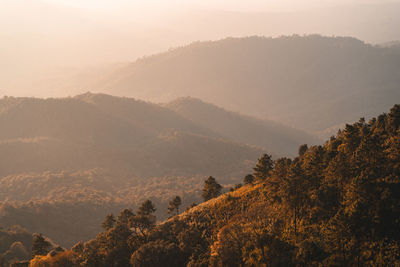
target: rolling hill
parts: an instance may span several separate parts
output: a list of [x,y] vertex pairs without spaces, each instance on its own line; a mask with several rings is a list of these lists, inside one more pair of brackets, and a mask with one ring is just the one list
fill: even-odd
[[[183,117],[170,109],[157,105],[133,99],[86,93],[75,97],[54,99],[21,98],[7,97],[0,100],[0,221],[3,226],[21,225],[32,232],[41,232],[50,237],[62,246],[70,246],[78,241],[92,238],[100,229],[99,221],[108,213],[117,211],[126,206],[134,206],[145,197],[151,198],[161,207],[158,214],[161,218],[166,216],[165,208],[170,197],[179,194],[186,199],[185,206],[198,199],[193,192],[197,192],[204,177],[213,175],[226,184],[238,183],[250,170],[252,166],[264,149],[239,143],[228,139],[213,131]],[[64,228],[63,232],[58,231],[59,227]]]
[[263,148],[276,154],[290,156],[292,157],[297,155],[298,147],[304,143],[311,144],[317,144],[321,142],[318,138],[299,130],[277,123],[273,121],[257,119],[253,117],[242,115],[239,113],[231,112],[209,103],[204,102],[198,99],[188,97],[178,99],[168,103],[165,106],[193,122],[206,128],[211,129],[219,134],[237,142],[247,144],[258,147]]
[[324,136],[329,136],[337,130],[339,126],[362,117],[372,117],[391,107],[400,96],[400,52],[395,46],[383,47],[370,45],[354,38],[346,37],[325,37],[317,35],[301,36],[294,35],[275,38],[254,37],[240,38],[229,38],[218,41],[200,42],[143,58],[100,77],[86,87],[118,95],[132,96],[157,102],[168,102],[180,97],[189,96],[199,98],[227,109],[275,121]]
[[400,194],[400,164],[400,105],[395,105],[391,110],[367,122],[361,118],[357,123],[349,124],[336,135],[322,145],[305,147],[295,159],[281,158],[272,163],[260,160],[256,166],[264,166],[254,172],[254,180],[229,192],[222,194],[214,192],[212,198],[158,224],[154,224],[153,206],[151,202],[141,206],[136,213],[128,209],[122,210],[119,216],[109,222],[95,238],[85,243],[74,246],[71,250],[54,255],[38,256],[30,262],[34,267],[53,263],[68,262],[70,266],[171,266],[363,266],[398,266],[400,262],[399,252],[400,242],[399,220]]
[[15,174],[27,172],[37,172],[63,170],[76,170],[100,168],[122,172],[141,178],[171,175],[207,175],[212,172],[225,178],[240,177],[243,173],[234,173],[247,164],[246,162],[256,160],[261,150],[224,139],[216,133],[197,125],[166,108],[132,99],[110,97],[112,96],[87,94],[71,98],[57,99],[5,98],[0,101],[0,123],[1,127],[0,140],[1,151],[0,156],[1,175]]

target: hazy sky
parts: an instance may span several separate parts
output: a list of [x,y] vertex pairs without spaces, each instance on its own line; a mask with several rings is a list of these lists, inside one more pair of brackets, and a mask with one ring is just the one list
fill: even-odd
[[43,1],[54,3],[90,9],[104,10],[119,9],[129,7],[143,8],[152,7],[169,7],[180,8],[184,7],[203,8],[213,8],[226,10],[245,11],[258,11],[287,10],[295,10],[320,7],[327,7],[343,5],[348,5],[372,3],[395,2],[388,0],[244,0],[163,0],[45,0]]
[[[272,36],[299,34],[319,34],[331,36],[352,36],[370,43],[381,43],[400,39],[400,1],[376,0],[0,0],[0,94],[17,95],[56,95],[60,92],[58,75],[63,75],[71,68],[103,67],[111,63],[132,61],[139,57],[168,50],[169,48],[183,45],[200,40],[214,40],[230,37],[239,37],[255,35]],[[43,91],[40,84],[44,84],[47,79],[51,79],[53,84],[44,86],[52,89],[51,93]]]

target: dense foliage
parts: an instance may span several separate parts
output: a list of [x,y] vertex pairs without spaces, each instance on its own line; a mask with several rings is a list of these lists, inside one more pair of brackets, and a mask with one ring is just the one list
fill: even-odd
[[113,227],[101,233],[94,239],[84,244],[79,243],[69,251],[34,259],[31,266],[39,266],[36,262],[68,261],[69,266],[161,266],[204,266],[400,266],[400,105],[395,105],[390,112],[366,123],[363,119],[346,127],[322,146],[301,146],[299,156],[293,159],[282,158],[271,162],[267,154],[262,156],[254,172],[255,180],[233,191],[214,198],[160,224],[156,225],[152,221],[153,206],[145,202],[136,214],[129,210],[122,211]]
[[197,193],[201,188],[201,178],[213,172],[224,184],[236,182],[251,169],[259,154],[266,150],[239,143],[180,115],[163,106],[133,99],[88,93],[74,97],[51,99],[5,97],[0,100],[0,220],[3,226],[7,227],[17,224],[32,232],[39,232],[50,237],[60,245],[69,247],[80,240],[86,241],[94,237],[101,229],[97,222],[102,220],[109,213],[116,213],[125,206],[134,207],[145,199],[150,198],[161,208],[157,215],[161,219],[168,217],[165,209],[172,196],[179,195],[184,198],[183,207],[200,200],[201,196]]
[[0,197],[8,200],[0,204],[0,221],[3,226],[19,225],[27,229],[31,232],[39,232],[49,237],[61,246],[70,247],[79,241],[86,241],[93,238],[101,229],[98,222],[103,220],[106,215],[110,213],[116,214],[125,207],[138,207],[141,202],[150,198],[158,208],[156,212],[157,217],[162,220],[168,217],[167,208],[172,196],[179,194],[182,198],[182,206],[185,207],[194,202],[198,203],[201,199],[202,176],[189,177],[163,177],[138,180],[122,176],[117,179],[101,170],[89,170],[91,171],[67,172],[48,172],[41,174],[11,175],[0,179]]

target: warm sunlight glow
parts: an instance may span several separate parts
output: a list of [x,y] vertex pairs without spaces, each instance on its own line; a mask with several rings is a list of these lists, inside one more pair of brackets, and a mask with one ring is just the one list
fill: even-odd
[[[16,95],[57,96],[74,94],[76,90],[54,88],[49,84],[48,77],[54,77],[55,73],[64,75],[64,80],[70,80],[67,76],[90,67],[107,69],[107,64],[118,64],[187,44],[198,41],[223,39],[227,37],[266,36],[276,37],[281,35],[304,34],[320,34],[328,36],[352,36],[369,43],[378,44],[400,39],[399,24],[400,1],[378,0],[252,0],[124,0],[3,0],[0,13],[0,64],[4,75],[0,75],[0,95]],[[34,88],[28,88],[31,83],[37,84]]]
[[269,266],[400,266],[400,0],[0,0],[0,266],[128,267]]

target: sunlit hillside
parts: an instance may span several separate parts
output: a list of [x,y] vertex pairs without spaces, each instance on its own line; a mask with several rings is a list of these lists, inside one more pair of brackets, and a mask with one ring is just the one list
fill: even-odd
[[214,198],[156,225],[151,221],[154,212],[152,202],[144,202],[136,213],[128,209],[122,210],[118,217],[107,216],[103,224],[104,230],[94,239],[84,244],[77,244],[72,250],[53,256],[37,256],[31,264],[57,263],[63,260],[74,266],[96,261],[97,266],[106,266],[109,261],[127,266],[306,266],[397,266],[399,262],[398,250],[400,245],[399,220],[399,149],[400,105],[395,105],[391,111],[367,122],[362,120],[347,126],[323,145],[308,147],[303,145],[299,150],[299,156],[293,159],[282,158],[272,162],[268,156],[263,156],[254,168],[254,180],[247,180],[247,184],[220,196],[213,194]]
[[0,0],[0,267],[301,267],[400,266],[400,0],[145,0]]

